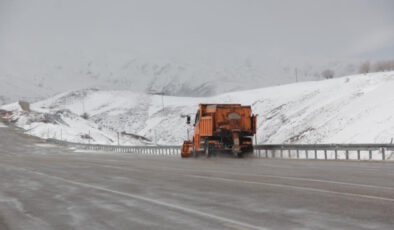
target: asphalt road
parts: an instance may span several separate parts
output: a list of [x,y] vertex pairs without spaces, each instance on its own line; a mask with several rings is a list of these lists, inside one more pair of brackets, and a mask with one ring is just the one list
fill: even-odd
[[67,148],[43,143],[38,139],[25,136],[7,128],[0,128],[0,229],[26,229],[31,230],[60,229],[175,229],[234,229],[238,230],[251,229],[377,229],[394,229],[394,163],[386,162],[363,162],[287,160],[212,158],[208,159],[187,159],[144,156],[135,156],[130,153],[107,153],[75,152]]

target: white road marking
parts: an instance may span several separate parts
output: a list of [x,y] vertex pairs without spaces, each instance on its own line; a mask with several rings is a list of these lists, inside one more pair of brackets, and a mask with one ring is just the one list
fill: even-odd
[[167,168],[170,170],[176,170],[183,171],[187,170],[201,172],[219,173],[231,175],[238,175],[249,176],[264,177],[275,178],[292,180],[303,181],[317,182],[326,183],[337,184],[354,186],[365,187],[383,189],[394,190],[394,187],[391,187],[379,186],[362,184],[345,182],[328,180],[299,177],[279,176],[272,175],[266,174],[256,174],[240,173],[236,173],[217,170],[208,170],[202,169],[204,170],[183,169]]
[[[185,174],[177,174],[179,175],[194,178],[213,180],[223,181],[228,182],[233,182],[250,184],[265,185],[280,187],[291,188],[295,189],[308,191],[319,192],[330,194],[342,195],[356,197],[371,199],[383,200],[387,201],[394,202],[394,199],[369,195],[350,193],[333,191],[321,189],[306,187],[273,183],[262,182],[250,181],[231,179],[219,177],[208,176],[204,176]],[[91,164],[103,167],[118,169],[120,170],[144,172],[143,170],[139,170],[134,168],[133,169],[115,166],[103,165],[98,165],[98,163],[106,161],[97,161],[95,162],[85,162],[83,163]],[[165,169],[160,169],[163,171],[172,170],[176,170],[178,171],[182,169],[167,168]],[[202,172],[197,170],[189,170],[191,171],[195,171]],[[352,184],[355,185],[360,185],[358,184]],[[156,169],[158,168],[153,168]],[[190,169],[185,169],[188,170]],[[254,174],[249,174],[252,175]]]
[[[240,180],[217,177],[208,176],[204,176],[185,174],[177,174],[177,175],[189,177],[194,178],[204,179],[215,180],[230,182],[236,182],[249,184],[266,185],[279,187],[283,187],[309,191],[327,193],[329,194],[344,195],[348,196],[365,198],[370,199],[375,199],[389,201],[394,202],[394,199],[369,195],[350,193],[343,192],[339,192],[322,189],[321,189],[291,185],[272,183],[261,182],[251,181]],[[98,165],[98,166],[117,169],[121,170],[139,172],[144,172],[143,170],[139,170],[134,168],[132,169],[115,166],[102,165]],[[96,165],[98,164],[92,163]]]
[[229,223],[242,227],[259,230],[268,230],[265,228],[253,225],[239,221],[234,220],[208,213],[194,209],[162,201],[139,195],[114,190],[99,186],[90,184],[66,179],[61,177],[49,175],[39,172],[32,170],[27,170],[29,171],[37,175],[38,175],[58,180],[83,187],[116,194],[128,197],[134,199],[165,207],[170,208],[192,214],[200,216],[222,222]]
[[[292,180],[301,181],[305,181],[316,182],[325,183],[355,186],[372,188],[381,189],[394,190],[394,187],[379,186],[354,183],[345,182],[339,181],[326,180],[322,179],[318,179],[299,177],[280,176],[265,174],[253,174],[245,173],[231,172],[216,170],[211,170],[203,169],[197,170],[193,169],[175,168],[169,168],[160,166],[162,167],[158,168],[153,168],[149,167],[149,169],[156,170],[161,170],[165,171],[170,170],[175,171],[179,171],[186,172],[184,171],[202,172],[219,173],[231,175],[238,175],[249,176],[262,177],[275,178]],[[99,162],[101,163],[106,161],[97,160],[94,161]],[[112,166],[115,167],[119,167],[117,166]]]
[[261,182],[249,181],[241,180],[237,180],[225,178],[216,177],[212,177],[193,175],[183,175],[185,176],[189,176],[189,177],[205,179],[212,180],[241,183],[248,184],[269,185],[269,186],[280,187],[291,188],[301,190],[311,191],[318,192],[326,193],[330,194],[343,195],[357,197],[372,199],[382,200],[387,201],[394,202],[394,199],[390,198],[381,197],[368,195],[349,193],[332,191],[328,190],[313,188],[307,187],[303,187],[290,185],[280,184]]

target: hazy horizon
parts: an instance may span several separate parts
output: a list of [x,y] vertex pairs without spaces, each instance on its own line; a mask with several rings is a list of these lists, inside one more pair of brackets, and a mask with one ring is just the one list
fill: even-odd
[[[123,87],[135,90],[143,88],[157,80],[151,72],[170,65],[171,76],[165,75],[166,79],[163,84],[174,81],[171,77],[175,76],[179,86],[188,79],[199,78],[201,84],[210,80],[228,75],[225,81],[239,80],[238,76],[249,75],[254,79],[261,78],[260,83],[251,86],[268,86],[292,81],[294,77],[289,77],[296,67],[315,74],[334,63],[342,68],[349,63],[357,63],[364,60],[394,59],[394,1],[382,1],[353,0],[345,1],[317,1],[311,0],[293,1],[223,0],[208,1],[174,0],[163,1],[157,0],[132,1],[78,0],[61,1],[47,0],[28,1],[14,0],[0,0],[0,78],[6,79],[9,84],[17,84],[26,80],[34,84],[53,88],[55,84],[48,84],[49,81],[65,82],[65,89],[76,88],[80,85],[69,83],[87,76],[92,85],[99,84],[99,79],[105,79],[105,82],[117,81],[112,88]],[[148,76],[144,74],[144,65],[150,67]],[[18,83],[12,82],[11,78],[18,78]],[[133,66],[133,62],[138,62],[138,67]],[[129,84],[118,83],[126,80]],[[284,70],[290,73],[282,74]]]

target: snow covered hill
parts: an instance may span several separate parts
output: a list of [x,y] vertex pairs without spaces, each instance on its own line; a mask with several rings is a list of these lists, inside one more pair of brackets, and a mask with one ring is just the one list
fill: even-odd
[[185,119],[181,115],[194,115],[198,103],[239,103],[247,105],[252,105],[254,113],[258,114],[258,143],[389,143],[394,136],[394,72],[385,72],[363,75],[356,75],[329,80],[305,82],[273,87],[222,94],[214,97],[182,97],[151,95],[126,91],[108,91],[93,89],[68,92],[31,105],[32,112],[24,112],[17,103],[2,106],[0,109],[14,112],[9,118],[15,121],[17,126],[24,128],[27,133],[45,138],[54,138],[78,142],[88,143],[117,144],[119,134],[119,143],[126,145],[155,144],[167,145],[172,144],[180,145],[186,137],[186,130]]
[[321,72],[327,69],[332,69],[337,77],[356,72],[356,61],[329,62],[324,65],[295,64],[289,61],[279,60],[262,61],[247,58],[220,62],[216,60],[194,59],[165,59],[127,55],[116,56],[104,55],[99,58],[85,58],[76,64],[72,65],[66,60],[75,58],[71,55],[64,58],[64,62],[58,63],[41,60],[33,60],[21,63],[16,59],[5,60],[5,63],[0,63],[0,105],[23,99],[32,102],[38,101],[63,92],[71,90],[90,88],[98,88],[104,90],[128,90],[136,92],[163,92],[167,95],[178,96],[210,96],[238,90],[244,90],[294,82],[296,67],[298,81],[322,80]]

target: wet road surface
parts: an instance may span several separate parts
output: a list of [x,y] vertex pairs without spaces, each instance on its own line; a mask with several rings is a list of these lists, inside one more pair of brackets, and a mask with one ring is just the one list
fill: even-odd
[[0,128],[0,229],[27,229],[31,230],[62,229],[233,229],[394,229],[394,164],[389,162],[364,162],[287,160],[214,158],[208,159],[187,159],[146,156],[136,156],[130,153],[79,152],[60,146],[47,144],[38,139],[26,136],[8,128]]

